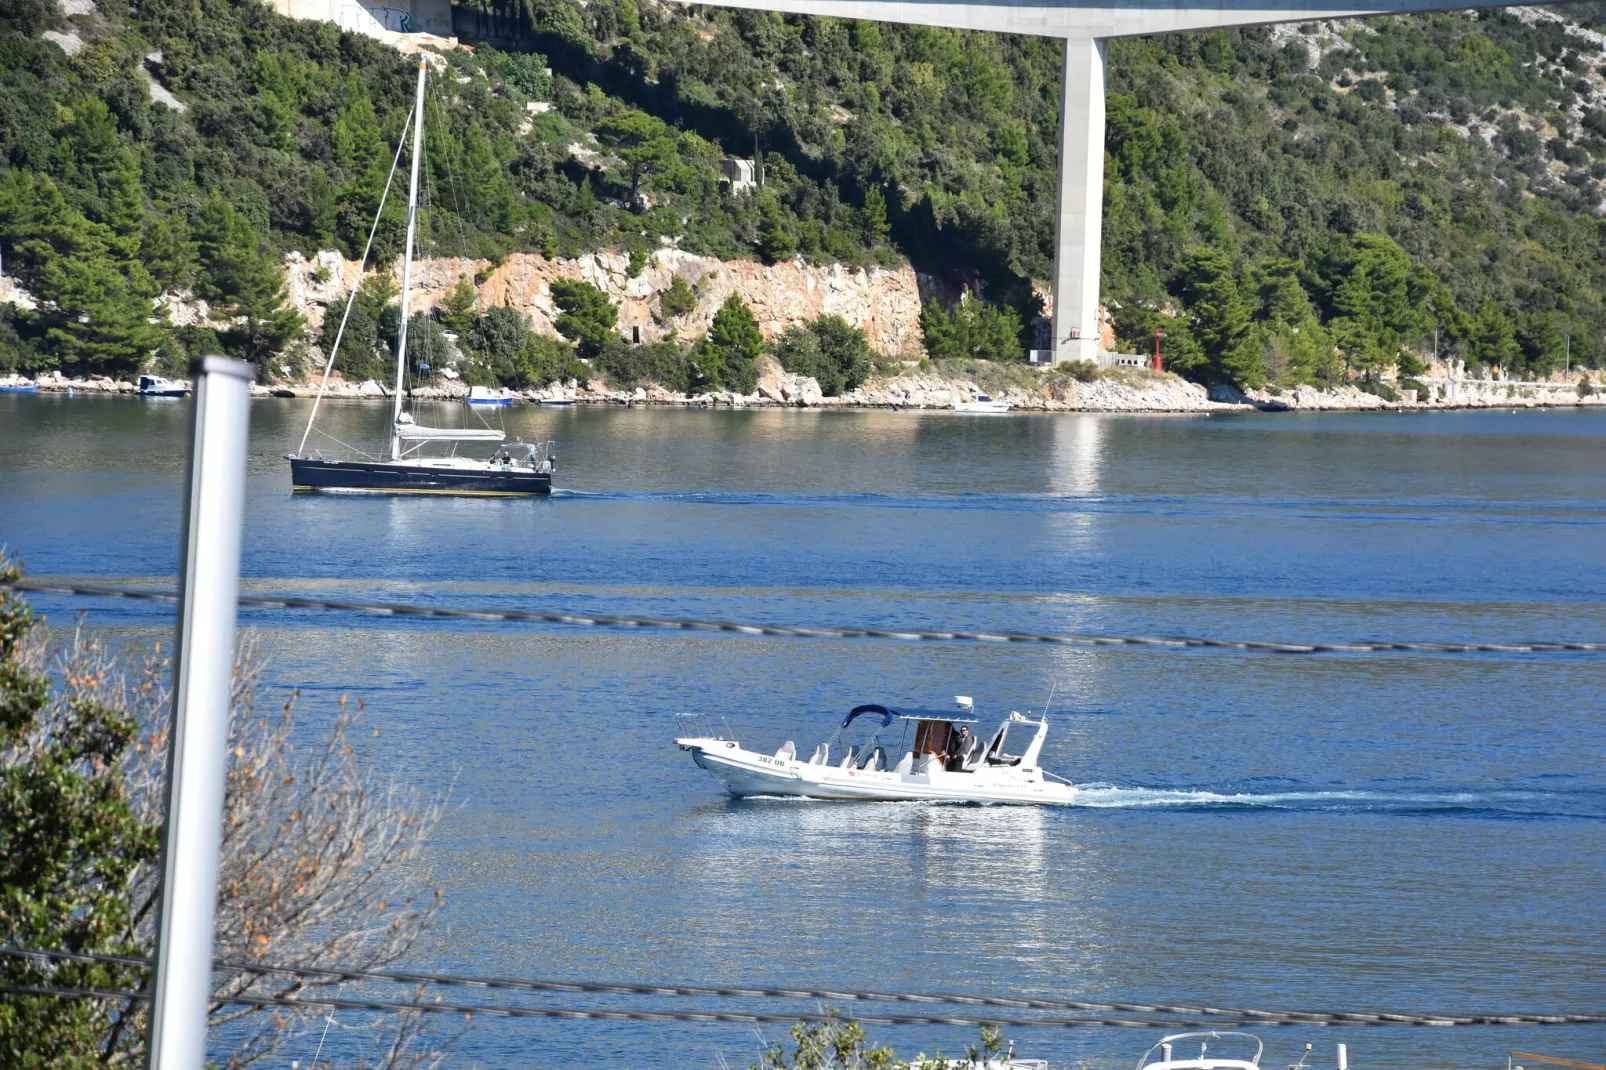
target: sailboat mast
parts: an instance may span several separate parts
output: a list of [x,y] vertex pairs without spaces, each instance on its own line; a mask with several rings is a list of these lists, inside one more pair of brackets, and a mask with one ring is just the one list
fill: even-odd
[[396,354],[396,376],[392,425],[391,460],[400,459],[401,441],[396,432],[395,425],[401,414],[406,363],[410,289],[423,136],[425,91],[428,65],[425,57],[420,54],[413,126],[413,151],[408,202],[404,264],[400,300],[400,326],[398,332]]

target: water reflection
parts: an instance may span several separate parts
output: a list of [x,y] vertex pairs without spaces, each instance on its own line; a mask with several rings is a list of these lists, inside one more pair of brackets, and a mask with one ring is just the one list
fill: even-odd
[[1048,469],[1052,492],[1065,497],[1089,497],[1100,493],[1107,419],[1099,415],[1084,415],[1057,418],[1052,421],[1053,433]]

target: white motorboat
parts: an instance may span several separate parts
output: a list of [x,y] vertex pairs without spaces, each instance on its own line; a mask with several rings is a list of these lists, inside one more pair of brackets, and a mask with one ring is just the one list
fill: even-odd
[[148,375],[141,375],[138,380],[137,391],[141,396],[158,397],[183,398],[190,392],[187,383],[180,381],[175,382],[164,378]]
[[[772,754],[745,749],[738,741],[708,730],[697,715],[689,715],[691,731],[677,739],[676,744],[736,796],[802,796],[816,799],[1062,805],[1073,803],[1077,790],[1070,782],[1041,769],[1037,763],[1047,734],[1047,720],[1012,712],[987,740],[971,731],[974,719],[938,711],[899,711],[876,703],[854,707],[827,741],[818,745],[805,761],[790,740]],[[844,744],[844,734],[863,717],[874,726],[866,742]],[[961,714],[973,713],[972,700],[961,695],[955,699]]]
[[[1174,1034],[1164,1037],[1150,1048],[1139,1061],[1136,1070],[1260,1070],[1259,1063],[1264,1046],[1258,1037],[1251,1033],[1232,1031],[1204,1031]],[[1209,1055],[1209,1042],[1223,1038],[1244,1038],[1255,1043],[1255,1054],[1248,1059]],[[1177,1052],[1179,1041],[1197,1041],[1199,1045],[1198,1055],[1193,1055]]]
[[958,412],[984,414],[1000,414],[1007,413],[1011,407],[1009,403],[995,400],[988,395],[978,394],[973,400],[955,403],[954,410]]

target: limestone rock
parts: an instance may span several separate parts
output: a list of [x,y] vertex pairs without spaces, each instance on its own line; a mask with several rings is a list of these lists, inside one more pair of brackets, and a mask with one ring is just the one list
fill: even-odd
[[[825,315],[837,315],[866,331],[873,349],[881,353],[920,352],[920,284],[912,268],[863,270],[834,265],[819,267],[797,262],[767,265],[751,261],[724,262],[665,246],[653,251],[640,275],[631,278],[627,254],[602,251],[571,259],[549,260],[535,253],[514,253],[493,269],[488,261],[463,258],[435,258],[414,262],[415,306],[424,310],[440,302],[461,277],[485,277],[478,287],[480,309],[503,305],[521,310],[534,330],[554,335],[557,311],[549,285],[558,278],[582,278],[603,290],[620,307],[617,329],[622,336],[650,343],[664,339],[672,330],[685,339],[705,334],[721,304],[732,293],[740,294],[749,305],[766,338],[774,338],[791,326]],[[316,332],[328,307],[349,293],[358,265],[326,250],[306,261],[294,253],[286,258],[289,299]],[[697,290],[697,304],[691,312],[668,323],[658,320],[658,297],[678,274]],[[387,267],[399,282],[400,261]]]

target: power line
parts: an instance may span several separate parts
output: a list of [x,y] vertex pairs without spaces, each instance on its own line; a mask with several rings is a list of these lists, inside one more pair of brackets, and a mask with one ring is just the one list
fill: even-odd
[[[349,997],[309,998],[216,994],[215,1003],[267,1007],[279,1006],[323,1010],[364,1010],[384,1012],[474,1014],[507,1018],[664,1022],[708,1022],[750,1024],[791,1024],[837,1020],[870,1025],[928,1025],[1021,1028],[1086,1028],[1213,1029],[1229,1027],[1311,1025],[1400,1025],[1437,1027],[1467,1024],[1492,1025],[1517,1024],[1580,1024],[1574,1022],[1548,1021],[1509,1023],[1499,1019],[1470,1023],[1425,1018],[1403,1022],[1340,1020],[1325,1022],[1251,1019],[1085,1018],[980,1018],[948,1016],[797,1014],[505,1007],[473,1004],[431,1003],[407,1003],[354,999]],[[149,999],[149,993],[86,988],[0,985],[0,994],[125,1001]],[[1606,1017],[1595,1017],[1590,1022],[1606,1021]]]
[[[616,616],[495,609],[476,609],[242,594],[239,604],[262,608],[327,610],[385,616],[554,624],[616,628],[644,628],[717,632],[770,637],[863,639],[942,642],[969,642],[1182,650],[1199,649],[1259,653],[1319,654],[1331,653],[1360,654],[1400,652],[1442,654],[1604,653],[1606,642],[1533,641],[1500,643],[1442,643],[1407,641],[1362,641],[1346,643],[1300,643],[1179,636],[1145,636],[826,627],[792,627],[713,620]],[[0,583],[0,589],[35,593],[177,602],[177,595],[169,590],[26,580]]]
[[[1166,1004],[1118,1003],[952,994],[904,993],[856,990],[713,986],[627,982],[586,982],[497,978],[405,972],[359,970],[337,967],[313,968],[218,960],[213,965],[220,970],[336,982],[368,982],[525,991],[735,998],[785,998],[844,1002],[875,1001],[1003,1007],[1018,1009],[1175,1015],[1191,1018],[1233,1018],[1241,1023],[1333,1025],[1337,1024],[1431,1026],[1584,1024],[1606,1023],[1606,1015],[1548,1015],[1527,1013],[1419,1014],[1384,1012],[1321,1011],[1287,1011],[1183,1006]],[[140,957],[0,947],[0,956],[101,963],[147,968],[150,960]]]

